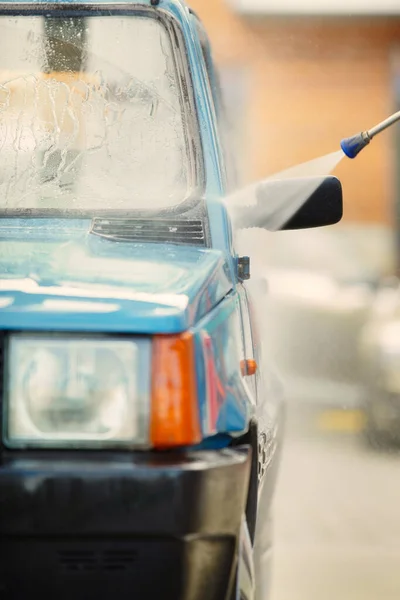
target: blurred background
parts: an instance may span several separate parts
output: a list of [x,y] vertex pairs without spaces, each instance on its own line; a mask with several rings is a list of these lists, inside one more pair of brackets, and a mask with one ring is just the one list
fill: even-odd
[[[342,180],[346,212],[342,223],[329,229],[269,234],[253,231],[243,241],[252,257],[258,277],[267,277],[270,293],[263,309],[264,339],[284,383],[288,409],[288,426],[281,473],[275,504],[275,560],[272,600],[368,600],[400,598],[400,476],[400,289],[398,281],[400,258],[400,125],[379,136],[355,161],[344,159],[333,173]],[[189,0],[192,7],[202,19],[211,37],[223,87],[233,146],[239,158],[239,175],[246,183],[339,149],[340,139],[371,127],[400,108],[400,1],[389,0]]]

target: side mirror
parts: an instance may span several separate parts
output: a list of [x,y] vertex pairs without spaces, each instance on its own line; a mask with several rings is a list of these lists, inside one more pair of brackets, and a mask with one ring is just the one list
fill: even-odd
[[256,185],[248,196],[254,200],[246,204],[246,190],[239,197],[242,201],[236,204],[233,212],[235,227],[239,229],[252,228],[262,228],[272,231],[300,229],[311,228],[332,225],[340,221],[343,215],[343,198],[341,182],[335,177],[329,176],[325,177],[310,177],[286,179],[269,179]]
[[[282,226],[281,230],[291,230],[311,228],[332,225],[337,223],[342,219],[343,213],[343,199],[342,186],[340,180],[332,176],[322,178],[322,180],[318,186],[294,215]],[[297,180],[287,180],[294,182]]]

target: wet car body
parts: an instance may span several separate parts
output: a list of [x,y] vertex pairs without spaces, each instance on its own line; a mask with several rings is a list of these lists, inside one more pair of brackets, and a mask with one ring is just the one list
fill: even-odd
[[[231,187],[220,131],[220,100],[216,94],[209,46],[196,16],[179,0],[141,1],[133,3],[0,3],[3,43],[17,39],[14,20],[32,30],[26,39],[46,55],[33,77],[23,71],[24,60],[36,61],[34,52],[10,53],[10,65],[2,66],[2,116],[0,252],[1,405],[2,433],[0,453],[0,596],[20,600],[33,592],[45,598],[155,598],[161,594],[164,600],[245,598],[252,600],[257,592],[264,599],[269,583],[270,509],[278,464],[282,422],[282,398],[256,339],[240,260],[233,248],[230,220],[220,199]],[[121,19],[119,34],[139,20],[160,43],[155,80],[142,86],[133,78],[106,81],[110,56],[99,55],[105,32],[95,19],[105,19],[111,42],[108,53],[117,47],[111,33],[112,19]],[[123,134],[130,106],[146,134],[147,119],[152,129],[130,160],[131,140]],[[97,49],[86,61],[94,68],[82,69],[84,28]],[[107,120],[107,131],[100,135],[91,120],[99,114]],[[169,151],[157,155],[162,136],[172,131]],[[148,180],[153,186],[154,210],[142,194]],[[36,124],[33,137],[21,114]],[[71,20],[72,26],[60,34],[60,23]],[[119,155],[112,165],[109,159],[113,152]],[[96,61],[103,65],[100,77]]]

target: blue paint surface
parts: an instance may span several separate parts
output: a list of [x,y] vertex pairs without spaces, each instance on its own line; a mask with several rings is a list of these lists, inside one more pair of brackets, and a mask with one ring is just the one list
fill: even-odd
[[[196,361],[201,423],[204,436],[213,436],[219,433],[234,432],[240,433],[245,431],[253,412],[252,404],[239,367],[241,358],[239,354],[240,316],[237,292],[232,292],[224,300],[199,322],[193,331],[196,343]],[[212,400],[210,392],[210,383],[217,387],[216,402],[216,415],[212,418]],[[207,372],[205,342],[205,337],[208,341],[210,364],[212,364],[212,373]]]
[[71,235],[64,228],[58,233],[54,227],[48,236],[40,223],[36,231],[32,218],[29,229],[16,227],[18,220],[14,220],[13,227],[8,230],[4,222],[0,228],[0,327],[10,329],[121,332],[149,333],[176,333],[190,328],[226,295],[232,285],[227,277],[223,254],[217,250],[174,245],[121,243],[105,240],[87,233],[88,223],[80,221],[69,223]]

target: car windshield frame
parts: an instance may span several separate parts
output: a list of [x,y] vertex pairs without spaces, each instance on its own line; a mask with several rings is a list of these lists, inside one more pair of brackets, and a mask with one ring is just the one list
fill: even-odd
[[159,21],[168,34],[172,49],[172,56],[179,86],[179,96],[188,162],[188,184],[189,194],[178,203],[169,207],[153,209],[139,208],[32,208],[0,208],[0,218],[92,218],[106,216],[122,217],[127,216],[153,217],[178,216],[195,213],[205,215],[204,194],[206,185],[205,166],[198,111],[189,59],[183,32],[176,17],[167,10],[151,8],[140,4],[78,3],[23,3],[11,4],[0,2],[0,17],[7,16],[29,17],[33,16],[65,18],[90,18],[110,16],[145,17]]

